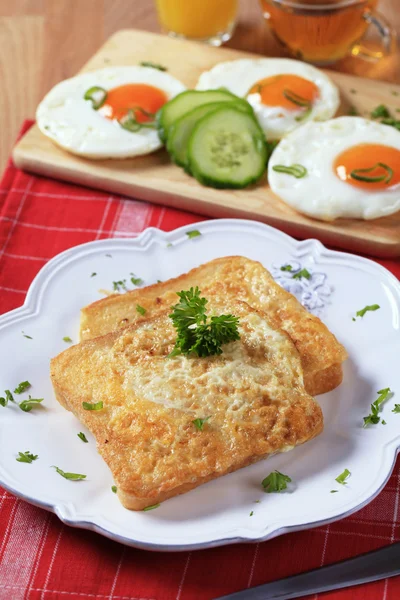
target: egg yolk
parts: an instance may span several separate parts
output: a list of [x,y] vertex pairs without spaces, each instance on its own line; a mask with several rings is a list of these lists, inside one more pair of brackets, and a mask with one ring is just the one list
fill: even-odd
[[112,89],[107,92],[106,101],[98,111],[106,118],[119,120],[128,114],[128,110],[133,110],[137,121],[143,123],[153,119],[153,115],[167,102],[167,96],[163,91],[151,85],[140,83],[133,83],[120,86]]
[[390,188],[400,183],[400,151],[392,147],[379,144],[360,144],[349,148],[336,157],[333,167],[336,174],[341,180],[355,187],[367,190],[381,190]]
[[256,93],[260,94],[262,104],[269,106],[276,106],[284,108],[290,111],[297,111],[300,109],[309,109],[319,96],[319,89],[313,82],[293,74],[284,74],[265,78],[255,83],[249,90],[248,95]]

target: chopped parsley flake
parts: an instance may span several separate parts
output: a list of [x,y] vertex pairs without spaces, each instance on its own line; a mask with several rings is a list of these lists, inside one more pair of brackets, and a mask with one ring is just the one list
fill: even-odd
[[168,243],[167,243],[166,247],[168,248],[173,246],[174,245],[170,242]]
[[329,492],[331,493],[336,493],[339,491],[334,489]]
[[372,119],[381,118],[390,118],[390,114],[389,110],[385,105],[381,104],[376,107],[371,113],[371,115],[370,115]]
[[346,479],[351,475],[350,471],[346,468],[339,476],[334,479],[340,484],[345,485],[347,484]]
[[157,503],[157,504],[150,506],[147,507],[142,510],[144,511],[148,511],[158,508],[160,505],[160,503]]
[[187,237],[190,239],[201,236],[202,235],[200,231],[198,230],[193,230],[186,232]]
[[113,485],[111,488],[112,491],[115,495],[117,492],[117,486]]
[[348,116],[359,116],[360,113],[358,111],[354,105],[352,105],[349,107]]
[[136,286],[141,286],[139,285],[143,284],[143,279],[135,277],[136,276],[132,273],[130,273],[131,277],[130,280],[132,284]]
[[31,398],[30,394],[28,400],[25,400],[20,403],[19,406],[20,409],[25,412],[29,412],[36,406],[43,402],[44,398],[37,399]]
[[271,473],[263,480],[261,484],[264,489],[265,493],[271,493],[280,492],[287,489],[287,483],[290,483],[292,481],[290,477],[279,472],[279,471],[275,470],[275,471]]
[[305,278],[309,280],[311,278],[311,274],[309,273],[307,269],[301,269],[300,271],[294,274],[292,278],[295,279],[300,279],[304,277]]
[[103,401],[100,401],[96,403],[82,402],[82,407],[86,410],[93,411],[97,411],[103,409]]
[[159,64],[154,63],[150,61],[143,61],[139,63],[141,64],[140,65],[144,67],[148,67],[156,69],[160,71],[167,71],[167,69],[166,67]]
[[379,123],[393,127],[398,130],[400,130],[400,121],[392,117],[388,108],[384,105],[378,105],[371,113],[371,118],[380,119]]
[[260,503],[261,501],[260,500],[256,500],[255,503]]
[[121,289],[125,291],[127,291],[126,283],[126,279],[122,279],[124,280],[114,281],[113,282],[113,290],[119,292],[120,292]]
[[77,435],[84,443],[88,443],[88,441],[84,433],[83,432],[79,432]]
[[356,312],[356,316],[362,318],[367,312],[371,311],[375,311],[379,309],[380,309],[380,305],[376,304],[372,304],[374,305],[368,305],[366,306],[362,309]]
[[391,411],[394,413],[400,413],[400,404],[395,404],[394,409]]
[[65,336],[64,338],[63,336],[63,341],[68,343],[72,343],[73,341],[69,336]]
[[64,472],[64,471],[56,466],[53,466],[60,475],[66,479],[74,481],[84,480],[86,477],[86,475],[82,474],[68,472]]
[[26,338],[29,339],[33,339],[32,337],[24,333],[24,331],[22,331],[22,335]]
[[208,300],[200,295],[201,293],[198,287],[185,291],[177,292],[180,302],[173,307],[173,312],[169,315],[177,332],[177,337],[174,348],[169,356],[196,354],[200,357],[223,354],[221,345],[240,339],[238,329],[239,319],[230,314],[226,315],[214,316],[208,319],[206,313],[206,305]]
[[14,393],[19,394],[23,393],[25,391],[31,387],[31,385],[29,381],[23,381],[14,389]]
[[192,422],[198,430],[202,431],[205,423],[212,417],[210,416],[203,418],[197,418],[192,421]]
[[5,397],[0,397],[0,405],[4,407],[7,406],[8,402],[15,402],[14,398],[10,390],[5,390]]
[[97,273],[96,272],[92,272],[91,277],[97,276]]
[[289,264],[283,266],[279,269],[282,271],[287,272],[291,272],[293,269],[293,267]]
[[19,462],[21,462],[30,464],[38,458],[38,455],[34,455],[32,454],[28,451],[24,452],[25,453],[20,452],[18,453],[18,457],[15,459]]
[[383,420],[381,421],[382,425],[386,425],[387,424],[385,420]]
[[136,311],[143,316],[147,312],[146,309],[138,304],[136,306]]
[[385,388],[377,392],[379,395],[377,399],[371,405],[371,413],[367,416],[363,418],[364,422],[364,428],[372,424],[379,424],[380,420],[379,412],[380,406],[392,393],[390,388]]
[[255,511],[251,511],[249,516],[251,516],[249,517],[253,516],[254,512]]

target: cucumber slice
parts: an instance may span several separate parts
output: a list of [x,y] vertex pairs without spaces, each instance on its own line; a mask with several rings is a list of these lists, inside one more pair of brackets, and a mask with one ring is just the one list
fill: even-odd
[[204,91],[190,90],[180,93],[164,105],[157,114],[157,121],[159,137],[165,143],[172,123],[189,111],[203,104],[214,102],[226,102],[238,100],[238,97],[226,90],[210,90]]
[[255,182],[264,174],[267,157],[266,141],[263,132],[253,116],[240,110],[235,106],[219,108],[203,117],[196,125],[190,138],[188,153],[191,172],[200,183],[217,188],[242,188]]
[[204,116],[218,108],[226,107],[233,105],[240,110],[252,113],[252,109],[249,103],[239,98],[234,102],[213,102],[199,106],[184,115],[172,124],[169,130],[167,145],[167,149],[170,154],[173,161],[184,168],[186,172],[190,172],[188,153],[188,146],[190,137],[194,128],[199,120]]

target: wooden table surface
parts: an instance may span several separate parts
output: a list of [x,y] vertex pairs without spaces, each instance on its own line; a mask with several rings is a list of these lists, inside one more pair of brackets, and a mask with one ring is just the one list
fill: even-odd
[[[44,94],[57,82],[73,75],[111,34],[122,28],[137,28],[158,32],[159,28],[153,0],[0,0],[0,79],[2,87],[0,97],[0,173],[3,168],[23,119],[33,117],[38,103]],[[272,36],[263,20],[258,0],[240,0],[240,10],[238,27],[228,46],[272,56],[285,55]],[[377,63],[370,63],[348,57],[334,67],[338,70],[393,82],[400,82],[400,49],[395,54]],[[379,8],[396,30],[400,32],[400,0],[380,0]]]

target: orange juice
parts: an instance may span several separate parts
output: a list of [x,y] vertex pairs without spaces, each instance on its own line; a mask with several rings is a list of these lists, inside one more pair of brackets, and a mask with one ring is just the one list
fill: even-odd
[[233,27],[237,10],[237,0],[156,0],[160,22],[163,28],[169,32],[181,36],[199,40],[205,40],[220,37],[223,42],[225,33],[229,37]]

